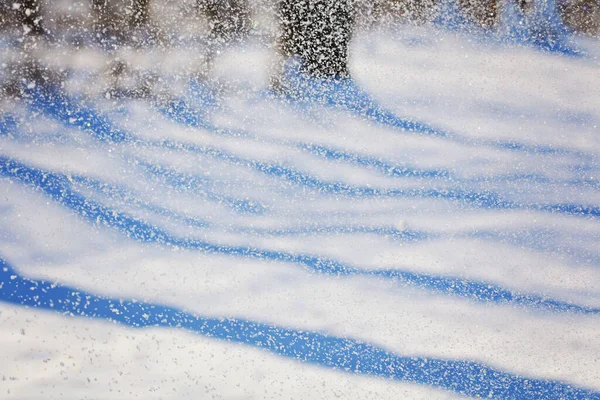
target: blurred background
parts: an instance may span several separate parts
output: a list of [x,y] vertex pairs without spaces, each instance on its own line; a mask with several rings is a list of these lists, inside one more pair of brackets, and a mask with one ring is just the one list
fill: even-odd
[[[24,1],[5,1],[0,4],[0,24],[3,53],[0,76],[0,84],[5,95],[17,95],[22,81],[42,73],[54,81],[64,81],[66,76],[75,69],[88,71],[91,78],[79,89],[95,94],[108,93],[132,96],[144,96],[151,92],[160,92],[160,76],[167,74],[177,80],[184,77],[206,78],[210,76],[214,61],[224,47],[246,40],[254,41],[273,48],[275,56],[282,51],[278,41],[282,16],[276,12],[280,2],[269,0],[183,0],[173,1],[151,0],[28,0]],[[600,3],[595,0],[541,0],[536,2],[529,0],[390,0],[367,1],[357,0],[352,3],[355,18],[352,25],[355,31],[370,30],[397,24],[459,24],[461,30],[477,30],[487,34],[506,33],[507,8],[518,13],[521,19],[538,14],[538,19],[561,18],[561,26],[579,35],[596,36],[600,33]],[[549,40],[538,37],[555,35],[551,30],[529,29],[536,24],[528,23],[529,27],[517,35],[526,35],[528,40]],[[177,91],[177,83],[169,82],[168,89]],[[512,23],[518,27],[523,20]]]

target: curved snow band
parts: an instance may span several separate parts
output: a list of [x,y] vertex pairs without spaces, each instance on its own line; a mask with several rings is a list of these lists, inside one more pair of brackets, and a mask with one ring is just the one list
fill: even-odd
[[[305,234],[346,234],[361,233],[382,235],[389,239],[412,242],[422,240],[443,238],[438,235],[422,232],[401,230],[388,226],[326,226],[279,229],[235,228],[234,232],[266,236],[289,236]],[[138,200],[139,196],[131,190],[82,176],[71,175],[71,180],[117,200],[133,201],[135,206],[193,227],[202,228],[208,226],[207,221],[179,214],[164,208],[147,204]],[[519,232],[517,241],[513,236],[500,234],[496,232],[477,232],[466,236],[507,242],[514,245],[525,246],[537,250],[561,250],[558,254],[589,264],[600,265],[600,256],[587,252],[577,255],[580,251],[548,240],[554,235],[546,235],[542,241],[536,241],[530,234]],[[386,163],[374,158],[356,155],[317,145],[299,143],[298,146],[304,146],[311,154],[325,154],[328,159],[349,161],[370,168],[381,168],[382,172],[388,168],[392,169],[390,175],[419,177],[444,178],[444,170],[435,171],[402,169]],[[190,187],[196,187],[200,190],[205,190],[201,183],[196,180],[206,178],[163,169],[162,167],[147,163],[146,167],[155,173],[154,175],[160,178],[163,174],[170,178],[168,184],[177,189],[186,190]],[[265,208],[259,202],[242,199],[229,198],[222,202],[219,194],[214,194],[211,199],[226,204],[237,212],[259,215],[265,213]],[[250,162],[239,159],[234,160],[214,149],[201,148],[198,152],[218,158],[224,158],[245,166]],[[20,133],[16,129],[17,123],[14,117],[6,114],[0,121],[6,121],[7,128],[13,136]],[[182,145],[175,143],[162,143],[144,142],[145,145],[158,146],[165,146],[171,149],[181,149]],[[538,176],[521,175],[519,179],[532,179],[539,183],[549,182]],[[589,186],[595,182],[585,181],[568,181],[569,184],[577,186],[585,185]],[[65,141],[63,136],[50,139]]]
[[[403,132],[411,132],[416,134],[437,136],[469,146],[482,146],[514,151],[519,151],[531,154],[555,154],[572,155],[580,157],[589,157],[585,153],[572,149],[499,140],[467,138],[459,135],[447,133],[423,123],[403,119],[379,105],[369,94],[358,87],[352,79],[342,80],[322,80],[312,79],[303,75],[291,65],[286,78],[290,85],[288,99],[298,106],[305,107],[315,103],[332,107],[344,109],[354,114],[359,118],[365,118],[381,125],[399,129]],[[208,122],[206,116],[206,109],[215,109],[219,104],[209,87],[193,80],[190,84],[190,95],[197,103],[187,103],[183,98],[173,99],[167,102],[155,102],[155,107],[164,115],[174,121],[188,126],[202,128],[221,135],[241,137],[248,137],[247,132],[236,130],[218,128]],[[347,160],[357,158],[348,155]],[[274,96],[270,92],[269,97]]]
[[312,78],[301,73],[297,64],[293,61],[286,66],[285,78],[286,86],[284,95],[287,100],[296,106],[305,107],[315,104],[345,110],[360,119],[364,119],[383,126],[396,129],[404,133],[408,132],[418,135],[440,138],[468,146],[481,146],[507,150],[524,152],[530,154],[564,154],[582,157],[588,157],[585,153],[573,149],[508,141],[488,139],[470,138],[458,134],[446,132],[421,122],[401,118],[377,103],[374,98],[361,88],[351,79],[320,79]]
[[[238,233],[254,235],[279,237],[312,234],[373,234],[383,236],[387,239],[408,242],[415,242],[433,239],[443,239],[444,235],[413,230],[399,229],[392,226],[377,226],[319,225],[296,227],[277,229],[240,227],[227,229]],[[463,234],[454,234],[452,238],[469,237],[507,243],[517,246],[524,246],[535,250],[550,251],[575,260],[579,263],[585,263],[593,265],[600,265],[600,255],[567,246],[551,239],[557,234],[551,231],[537,230],[533,232],[504,233],[480,231]],[[117,185],[111,184],[89,177],[74,175],[70,175],[71,180],[77,184],[115,200],[126,202],[139,208],[195,228],[204,228],[215,225],[197,217],[191,217],[174,212],[164,207],[156,206],[140,200],[138,195],[130,189]],[[183,185],[188,186],[187,182]]]
[[14,133],[17,129],[18,125],[17,121],[13,115],[9,114],[2,114],[0,117],[0,136],[7,136]]
[[[205,106],[212,109],[216,107],[216,100],[205,100],[210,89],[200,83],[193,81],[189,84],[192,88],[190,91],[192,96],[199,96],[200,102],[200,107],[181,98],[172,100],[166,103],[156,103],[155,107],[164,115],[176,122],[192,127],[198,127],[222,135],[241,137],[251,136],[246,132],[238,130],[220,129],[209,123],[204,113],[205,102],[209,104]],[[298,142],[289,142],[287,144],[317,156],[330,160],[349,162],[356,165],[368,166],[379,170],[390,176],[435,178],[449,176],[449,172],[444,170],[422,170],[409,167],[402,167],[384,162],[374,157],[365,156],[349,153],[339,149],[335,149],[320,145]]]
[[576,305],[562,301],[540,296],[520,294],[493,284],[456,278],[434,276],[399,270],[376,270],[360,269],[335,260],[306,254],[298,254],[268,250],[250,247],[219,245],[204,241],[173,236],[164,230],[95,202],[76,192],[66,176],[42,170],[5,157],[0,157],[0,175],[15,179],[24,184],[40,190],[57,202],[79,214],[79,216],[97,226],[116,229],[125,234],[130,238],[145,243],[154,243],[186,249],[261,260],[293,263],[318,273],[341,276],[366,276],[384,278],[443,294],[461,297],[480,302],[490,302],[502,304],[513,304],[550,311],[590,314],[600,314],[600,309]]
[[519,204],[499,198],[497,194],[490,192],[479,193],[455,189],[378,189],[366,187],[356,187],[337,182],[324,182],[317,178],[284,166],[245,159],[228,154],[218,149],[168,141],[153,141],[138,139],[126,132],[114,127],[110,121],[96,113],[92,108],[74,103],[69,97],[62,93],[44,89],[39,85],[30,91],[30,107],[45,113],[67,124],[73,125],[103,141],[119,143],[125,141],[174,149],[182,149],[221,159],[238,165],[247,167],[264,174],[277,177],[292,183],[314,189],[322,193],[331,193],[341,195],[361,197],[419,197],[457,201],[475,207],[502,209],[526,209],[571,215],[600,217],[600,207],[575,204],[551,204],[547,205],[531,204]]
[[[238,233],[263,236],[272,236],[276,237],[315,234],[373,234],[383,236],[387,239],[403,241],[408,243],[434,239],[444,239],[444,235],[413,230],[399,229],[392,226],[313,225],[308,226],[277,229],[241,227],[227,229]],[[464,237],[491,240],[516,246],[525,246],[534,250],[548,251],[574,260],[578,263],[585,263],[596,266],[600,265],[600,255],[576,248],[568,247],[558,241],[554,240],[556,233],[550,230],[539,230],[532,231],[511,233],[488,231],[481,231],[452,235],[453,239]],[[74,175],[70,175],[72,181],[86,188],[91,189],[114,200],[118,200],[133,205],[138,208],[147,210],[153,213],[192,227],[203,228],[214,225],[196,217],[189,217],[159,206],[150,205],[146,202],[140,201],[138,195],[129,189],[116,185],[103,182],[92,178]]]
[[[432,237],[432,235],[418,231],[398,229],[390,226],[369,226],[319,225],[311,227],[291,228],[284,229],[250,228],[243,227],[231,229],[235,232],[266,236],[289,236],[311,234],[348,234],[357,233],[376,234],[388,237],[395,240],[401,240],[407,242],[413,242],[425,240]],[[184,224],[198,228],[204,228],[213,225],[199,218],[181,215],[166,208],[152,205],[139,200],[137,195],[129,189],[116,185],[106,183],[93,178],[71,175],[71,181],[93,190],[114,200],[123,201],[156,214]]]
[[[425,170],[408,167],[401,167],[380,160],[374,157],[365,156],[349,153],[344,151],[310,143],[296,142],[288,142],[289,145],[329,160],[348,162],[357,165],[366,166],[377,169],[386,175],[392,176],[434,178],[450,176],[450,172],[443,170]],[[175,121],[190,126],[195,126],[219,133],[224,131],[209,124],[195,103],[188,105],[183,98],[175,100],[177,106],[166,110],[158,105],[159,110]],[[204,83],[192,80],[189,85],[191,98],[196,100],[202,110],[218,108],[219,104],[214,91]],[[242,131],[228,131],[231,136],[245,137],[250,136]]]
[[205,318],[163,305],[103,297],[74,288],[45,281],[28,279],[17,273],[7,262],[0,258],[0,301],[39,309],[55,311],[64,315],[102,319],[135,328],[158,327],[184,329],[211,338],[244,344],[266,350],[277,355],[350,373],[386,378],[431,386],[448,390],[466,396],[517,400],[532,399],[600,399],[600,393],[557,381],[526,378],[498,370],[476,362],[449,360],[430,357],[404,357],[372,344],[349,338],[342,338],[315,332],[301,331],[239,319]]
[[[374,157],[372,157],[349,153],[339,149],[335,149],[321,145],[317,145],[309,143],[295,142],[290,141],[286,144],[308,152],[308,153],[328,160],[337,161],[342,161],[356,165],[367,166],[381,171],[384,175],[400,177],[416,177],[431,178],[446,177],[450,175],[449,171],[443,170],[425,170],[400,166],[385,162]],[[212,132],[221,135],[240,137],[249,137],[250,135],[246,132],[238,130],[221,129],[207,122],[206,117],[202,115],[202,110],[187,102],[183,99],[175,99],[168,103],[164,104],[156,104],[155,107],[164,115],[168,117],[175,122],[188,126],[201,128]]]
[[388,162],[383,161],[375,157],[346,152],[346,151],[325,146],[308,143],[297,143],[295,147],[299,148],[313,155],[332,161],[342,161],[354,165],[371,168],[377,170],[384,176],[395,177],[423,178],[427,179],[446,178],[451,177],[451,173],[447,170],[439,169],[428,170],[396,165]]
[[66,125],[76,127],[97,139],[107,142],[120,143],[124,141],[131,140],[131,135],[112,124],[108,119],[93,111],[91,107],[73,100],[68,97],[57,88],[44,87],[38,83],[35,87],[26,89],[24,93],[26,96],[28,106],[34,110],[51,116]]
[[[400,229],[389,226],[355,226],[333,225],[316,225],[309,227],[296,227],[280,229],[265,229],[240,227],[230,230],[240,233],[265,236],[291,236],[307,234],[350,234],[359,233],[380,235],[392,240],[401,240],[407,242],[413,242],[431,239],[440,239],[444,236],[425,232]],[[539,232],[535,234],[520,231],[517,236],[503,234],[496,232],[483,232],[479,231],[462,236],[466,237],[472,237],[509,243],[513,245],[524,246],[535,250],[552,251],[560,250],[557,254],[575,259],[580,262],[596,265],[600,265],[600,256],[589,252],[585,252],[578,255],[580,249],[566,248],[564,244],[560,244],[550,240],[555,235],[548,232]],[[212,225],[201,219],[179,214],[163,207],[155,206],[138,200],[139,196],[130,189],[83,176],[71,175],[71,179],[78,184],[107,196],[112,199],[127,202],[137,207],[192,227],[203,228]],[[204,191],[203,182],[197,183],[195,175],[180,174],[174,171],[166,171],[161,167],[147,163],[147,168],[155,170],[157,177],[165,174],[171,177],[170,186],[184,189],[197,186]],[[262,215],[265,211],[264,206],[254,201],[241,200],[249,204],[239,203],[239,199],[232,198],[224,202],[238,212]],[[216,194],[212,199],[220,202],[220,195]],[[543,240],[536,240],[534,236],[543,235]],[[329,151],[323,150],[319,146],[315,146],[315,151]],[[462,235],[454,235],[455,238]]]
[[320,193],[342,195],[356,197],[376,197],[425,198],[456,201],[472,207],[491,209],[522,209],[565,214],[586,217],[600,217],[600,207],[575,204],[522,204],[502,199],[497,194],[487,191],[482,193],[458,189],[381,189],[349,185],[339,182],[327,182],[315,177],[285,166],[246,159],[228,154],[218,149],[166,140],[154,142],[143,142],[153,146],[190,151],[227,161],[233,164],[250,168],[265,175],[277,177],[291,183],[315,190]]
[[210,200],[227,206],[238,213],[244,214],[263,215],[267,208],[257,201],[237,198],[220,194],[209,189],[210,180],[203,176],[188,174],[158,165],[147,162],[140,159],[135,159],[135,165],[158,178],[165,184],[181,192],[186,191],[194,190]]
[[[74,102],[66,96],[58,91],[38,87],[28,90],[30,98],[28,105],[34,109],[48,114],[66,125],[74,126],[98,139],[107,142],[119,143],[127,141],[131,142],[135,138],[126,132],[114,126],[108,119],[93,111],[91,107]],[[202,188],[206,197],[212,200],[231,207],[234,211],[242,213],[259,214],[264,213],[264,207],[256,202],[243,199],[239,199],[214,193]],[[182,178],[182,176],[175,177],[176,171],[167,171],[161,174],[160,167],[149,166],[146,170],[156,175],[160,174],[162,178],[171,183],[176,183],[171,178]]]
[[[556,239],[557,231],[540,229],[524,231],[512,231],[504,232],[479,230],[465,233],[449,234],[434,233],[423,231],[399,229],[391,226],[354,226],[332,225],[314,225],[314,226],[277,229],[235,227],[234,232],[259,236],[269,236],[280,237],[302,235],[347,234],[372,234],[381,236],[389,240],[397,240],[406,243],[414,243],[429,240],[460,239],[464,238],[473,239],[482,239],[507,244],[521,248],[525,247],[537,251],[548,252],[572,260],[576,263],[600,266],[600,253],[569,246]],[[586,240],[596,240],[595,236],[589,235]]]
[[[387,162],[372,156],[348,152],[344,150],[316,144],[296,141],[282,141],[272,141],[276,144],[285,145],[299,149],[317,157],[330,161],[340,161],[352,165],[374,169],[384,176],[403,178],[446,179],[457,180],[450,171],[443,169],[423,169]],[[250,138],[254,137],[245,131],[218,128],[208,123],[203,109],[187,102],[183,99],[175,99],[168,103],[155,104],[156,109],[173,121],[191,127],[198,127],[219,135]],[[568,154],[583,157],[588,157],[588,155],[569,149],[559,149],[543,146],[537,146],[533,149],[526,145],[510,142],[503,142],[499,145],[504,149],[517,150],[523,150],[531,153],[552,154]],[[592,186],[597,182],[589,180],[572,180],[560,182],[544,177],[533,175],[501,176],[502,181],[528,178],[545,183],[555,183],[573,185],[585,185]],[[495,180],[486,177],[473,180],[477,182],[489,182]],[[214,109],[214,105],[210,103],[209,107]],[[195,82],[194,86],[203,86]],[[492,144],[497,145],[498,141]]]
[[282,95],[295,105],[306,106],[313,104],[343,109],[357,116],[382,125],[397,128],[404,132],[411,132],[416,134],[444,138],[449,137],[448,133],[432,127],[427,124],[400,118],[390,111],[380,106],[376,102],[369,94],[358,87],[352,79],[321,79],[309,77],[301,72],[299,63],[291,59],[285,67],[283,82],[285,86],[282,90]]
[[75,175],[70,175],[72,181],[88,189],[91,189],[114,200],[118,200],[132,205],[139,209],[144,209],[153,213],[170,219],[185,224],[185,226],[192,226],[198,228],[204,228],[208,226],[208,223],[196,217],[189,217],[172,211],[166,208],[149,204],[148,202],[140,201],[138,195],[130,189],[117,185],[109,184],[93,178]]

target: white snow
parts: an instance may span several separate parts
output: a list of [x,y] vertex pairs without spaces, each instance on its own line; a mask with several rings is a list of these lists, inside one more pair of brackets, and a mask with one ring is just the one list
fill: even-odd
[[[360,197],[326,192],[254,170],[247,161],[286,167],[325,182],[380,189],[491,191],[519,204],[577,204],[600,207],[597,160],[600,153],[600,64],[593,54],[580,58],[479,41],[471,36],[428,28],[403,26],[393,31],[359,32],[352,46],[352,70],[359,85],[390,111],[459,135],[467,141],[414,135],[361,118],[346,111],[319,106],[298,107],[264,95],[272,56],[269,48],[253,43],[231,48],[217,58],[212,76],[222,105],[209,111],[208,122],[244,135],[222,136],[212,130],[173,122],[147,102],[95,97],[94,102],[117,126],[141,139],[164,139],[213,148],[232,158],[136,143],[101,143],[76,126],[65,126],[7,101],[2,109],[25,118],[17,134],[0,135],[0,156],[68,176],[74,189],[97,202],[159,227],[176,237],[197,239],[219,245],[242,246],[334,259],[361,270],[397,270],[483,282],[522,294],[531,294],[588,307],[600,308],[600,225],[597,217],[539,210],[478,207],[439,197]],[[262,260],[135,241],[113,227],[92,224],[77,213],[18,180],[4,176],[0,182],[0,255],[26,277],[60,283],[99,295],[170,305],[204,317],[231,317],[365,341],[401,355],[475,361],[515,375],[554,380],[600,391],[600,321],[598,313],[553,312],[515,303],[499,304],[436,292],[374,276],[335,276],[320,274],[289,261]],[[459,395],[425,385],[345,373],[277,356],[252,347],[167,328],[133,329],[107,322],[0,303],[0,397],[5,398],[385,398],[453,398]],[[452,178],[394,177],[374,168],[323,158],[302,149],[301,144],[320,145],[410,168],[447,170]],[[482,145],[480,139],[510,141],[569,150],[556,155]],[[111,196],[77,182],[81,175],[125,188],[126,197]],[[394,228],[396,233],[424,232],[431,237],[412,241],[373,229]],[[153,176],[143,163],[169,168],[179,177]],[[253,202],[259,211],[239,212],[231,202]],[[173,59],[163,64],[165,77],[182,66]],[[205,228],[176,218],[172,214],[206,222]],[[159,53],[145,59],[149,65],[170,55]],[[78,85],[67,85],[68,90],[91,93]],[[74,59],[78,68],[89,68],[83,59]],[[585,43],[597,52],[599,44]]]

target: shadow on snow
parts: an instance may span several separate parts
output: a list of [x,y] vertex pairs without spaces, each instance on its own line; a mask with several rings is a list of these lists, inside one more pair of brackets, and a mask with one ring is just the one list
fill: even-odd
[[436,387],[467,396],[504,399],[600,399],[600,393],[558,381],[527,378],[501,371],[476,362],[459,360],[448,360],[431,357],[404,357],[372,344],[350,338],[342,338],[316,332],[302,331],[240,319],[208,318],[195,315],[176,308],[157,304],[103,297],[71,287],[44,281],[25,278],[0,257],[0,301],[17,305],[52,311],[68,316],[93,318],[115,322],[125,326],[137,328],[154,327],[183,329],[210,338],[248,345],[291,359],[349,373],[384,378]]
[[296,264],[315,273],[339,276],[366,276],[386,279],[442,294],[455,296],[474,301],[501,304],[511,304],[548,311],[590,314],[600,314],[600,309],[577,305],[543,296],[521,294],[493,284],[457,278],[430,275],[394,269],[380,270],[361,269],[335,260],[307,254],[298,254],[241,246],[220,245],[195,239],[175,236],[163,229],[140,220],[91,200],[74,190],[68,178],[61,174],[45,171],[5,157],[0,157],[0,175],[13,179],[42,192],[60,204],[72,210],[85,220],[97,226],[115,229],[132,239],[144,243],[153,243],[185,249],[245,258]]

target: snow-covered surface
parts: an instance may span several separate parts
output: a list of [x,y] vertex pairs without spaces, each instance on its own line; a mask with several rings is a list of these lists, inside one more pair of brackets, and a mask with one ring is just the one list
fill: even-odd
[[[89,76],[104,54],[87,49],[63,91],[29,86],[26,101],[3,100],[0,124],[0,255],[5,260],[0,279],[0,398],[454,398],[462,395],[510,398],[600,398],[600,185],[598,181],[600,146],[600,44],[580,39],[585,56],[538,51],[534,48],[502,45],[491,39],[436,29],[404,26],[397,29],[357,33],[351,50],[355,84],[330,89],[333,97],[284,99],[267,92],[271,51],[262,44],[250,42],[218,54],[209,86],[192,82],[180,103],[117,99],[99,94]],[[179,52],[161,65],[167,86],[176,83]]]

